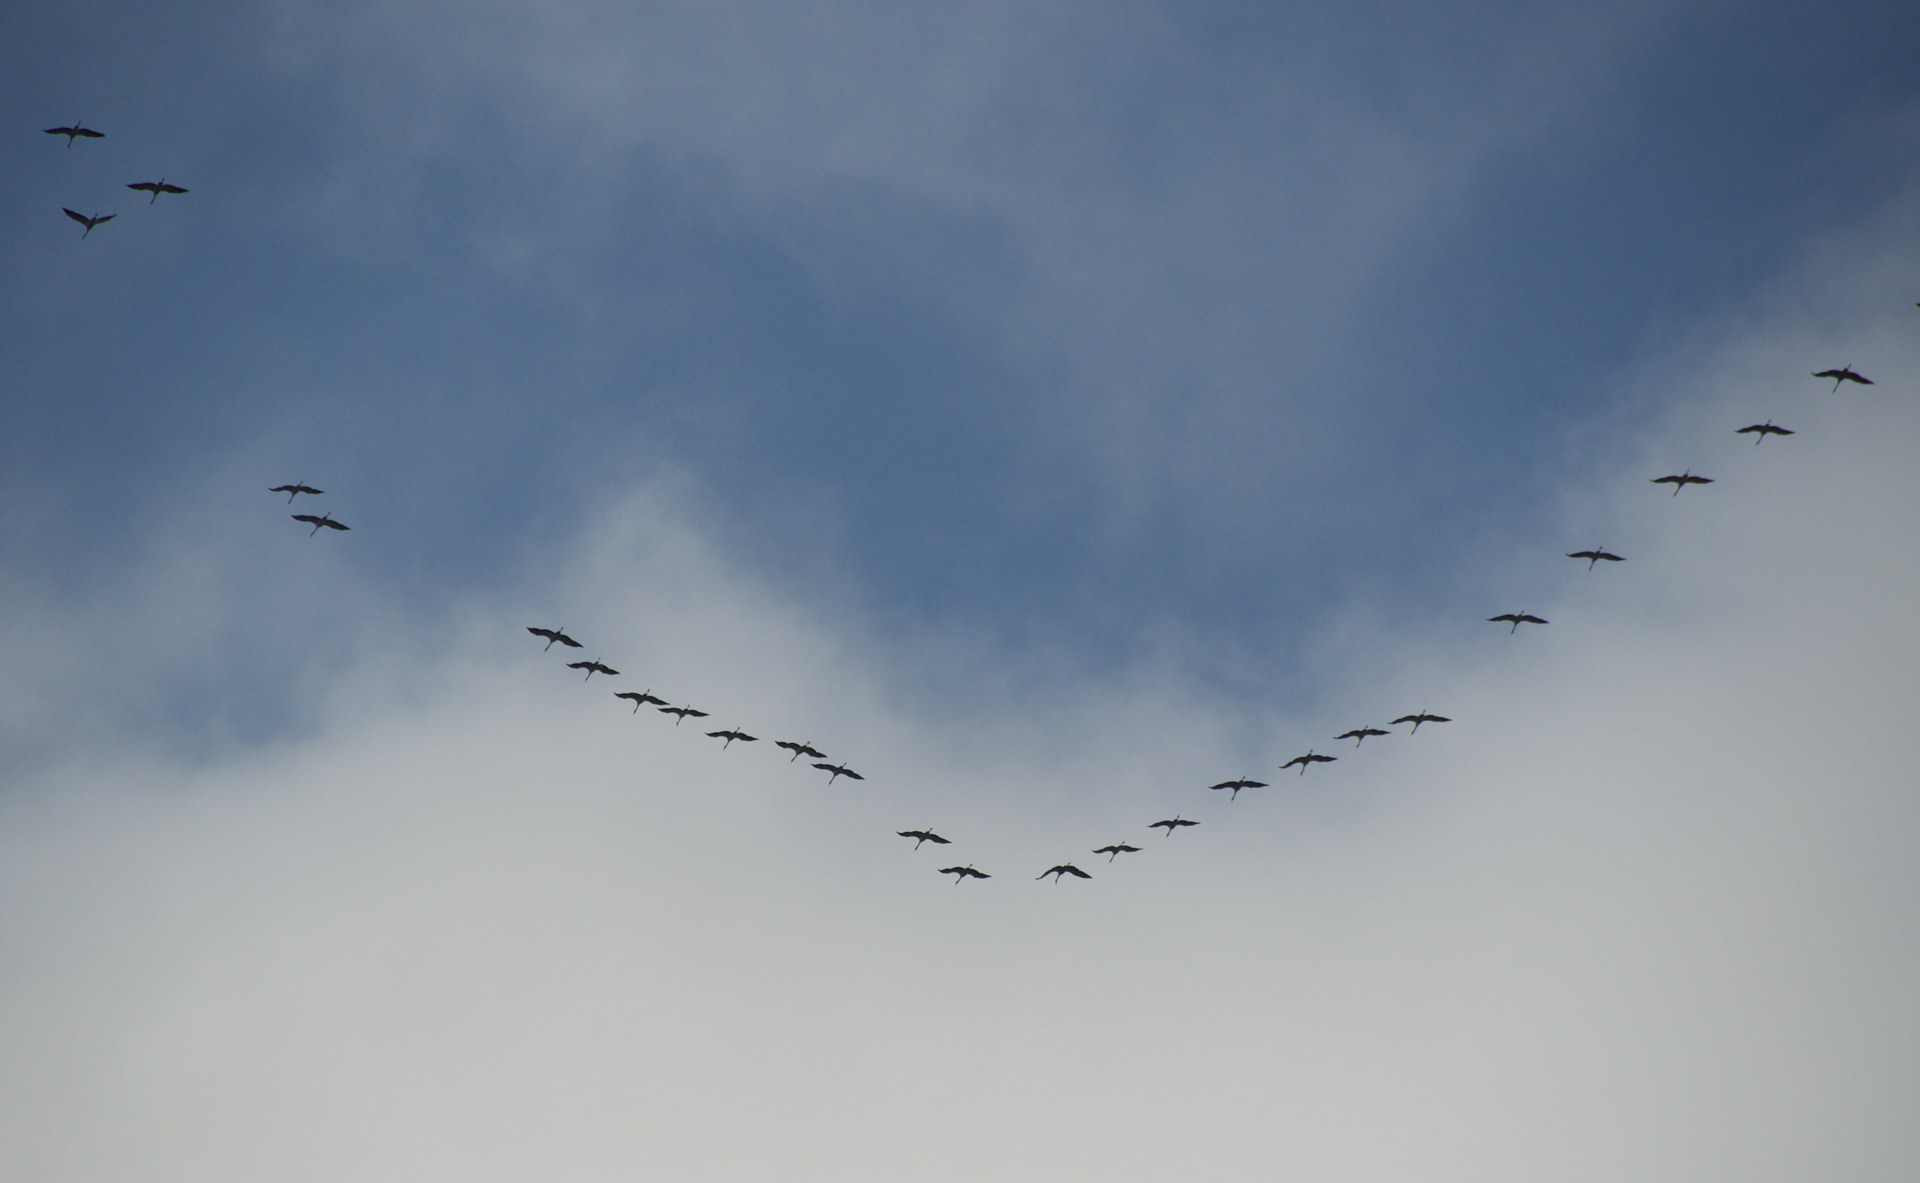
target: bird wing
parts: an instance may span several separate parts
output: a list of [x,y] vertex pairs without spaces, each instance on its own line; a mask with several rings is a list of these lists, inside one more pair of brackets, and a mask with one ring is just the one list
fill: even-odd
[[69,208],[63,207],[63,212],[71,218],[85,225],[91,225],[93,220]]
[[1520,620],[1520,615],[1509,613],[1486,618],[1488,622],[1505,622],[1514,623]]
[[557,633],[552,635],[552,639],[566,647],[579,648],[583,648],[582,644],[578,642],[569,636],[563,633]]
[[1421,721],[1422,716],[1414,715],[1410,715],[1397,718],[1391,721],[1391,725],[1398,725],[1404,723]]
[[1079,878],[1086,879],[1090,879],[1091,875],[1070,864],[1061,868],[1064,872],[1072,874]]
[[322,519],[315,515],[298,514],[294,515],[290,515],[294,520],[308,524],[317,525],[321,524]]
[[947,839],[931,832],[924,832],[924,840],[932,842],[936,844],[950,844]]
[[839,774],[853,780],[864,780],[863,776],[849,769],[842,767]]
[[160,184],[152,182],[145,183],[131,183],[126,186],[131,189],[142,191],[148,191],[156,193],[160,191]]
[[1521,614],[1516,618],[1520,622],[1526,622],[1546,624],[1548,621],[1542,618],[1528,614]]
[[171,194],[184,194],[189,191],[185,188],[174,185],[162,183],[159,187],[159,191]]
[[708,712],[690,708],[685,708],[685,712],[688,717],[708,717]]

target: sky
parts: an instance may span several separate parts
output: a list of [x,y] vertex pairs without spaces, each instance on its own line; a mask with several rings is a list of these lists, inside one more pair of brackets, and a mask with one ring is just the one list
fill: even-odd
[[[148,6],[85,0],[0,13],[0,277],[0,1176],[40,1180],[929,1179],[1699,1180],[1910,1180],[1919,1166],[1915,803],[1920,374],[1920,15],[1903,6],[1623,0],[1575,5],[1028,3],[261,3]],[[806,740],[865,777],[833,780],[772,745]],[[681,724],[611,696],[636,689],[711,712]],[[527,626],[565,628],[584,648],[544,651]],[[189,191],[148,202],[125,184],[163,178]],[[77,122],[106,134],[68,145],[39,129]],[[60,210],[115,215],[85,236]],[[1872,386],[1812,377],[1848,365]]]

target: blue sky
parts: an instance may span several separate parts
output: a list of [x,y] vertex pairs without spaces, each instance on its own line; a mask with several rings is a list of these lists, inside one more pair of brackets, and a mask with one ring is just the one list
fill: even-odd
[[[238,1106],[260,1042],[293,1070],[249,1099],[256,1134],[222,1171],[501,1176],[572,1146],[564,1176],[767,1177],[729,1120],[776,1128],[812,1178],[875,1178],[829,1113],[876,1107],[922,1137],[957,1110],[979,1144],[924,1177],[1040,1178],[1048,1164],[1091,1160],[1112,1178],[1163,1178],[1189,1160],[1135,1143],[1147,1121],[1199,1122],[1215,1177],[1527,1177],[1911,1175],[1911,1135],[1872,1124],[1874,1098],[1911,1095],[1911,1061],[1871,1034],[1920,962],[1900,920],[1909,764],[1912,390],[1920,359],[1917,15],[1899,6],[1360,4],[1309,14],[1245,5],[603,4],[70,6],[1,15],[6,300],[0,304],[0,600],[0,824],[10,988],[62,1017],[0,1026],[0,1097],[67,1063],[8,1142],[43,1179],[126,1173],[119,1140],[80,1150],[52,1135],[107,1111],[125,1147],[173,1127],[154,1177],[207,1177],[207,1114],[156,1083],[190,1059],[201,1096]],[[768,738],[814,738],[873,782],[835,796],[762,749],[709,751],[698,732],[628,716],[608,692],[650,685]],[[1230,811],[1203,788],[1421,707],[1455,716],[1454,731],[1384,739]],[[1058,891],[1027,873],[1179,810],[1206,826]],[[952,890],[892,830],[957,828],[997,879]],[[583,685],[521,630],[563,624],[625,674]],[[1808,1096],[1741,1093],[1766,1072],[1795,1073],[1851,1103],[1787,1121]],[[1831,394],[1809,372],[1847,362],[1878,384]],[[421,1025],[421,1002],[479,974],[490,981]],[[1149,1050],[1120,1038],[1169,1014],[1185,1034]],[[1520,609],[1556,623],[1509,639],[1483,618]],[[834,1055],[840,1070],[804,1103],[782,1088]],[[333,512],[353,531],[308,539],[289,511]],[[1800,433],[1754,448],[1732,428],[1771,417]],[[1717,480],[1673,498],[1647,480],[1686,467]],[[1598,544],[1630,560],[1589,574],[1561,555]],[[123,185],[164,176],[192,191],[148,205]],[[38,130],[77,119],[108,134],[69,148]],[[636,989],[679,1018],[653,1026],[618,1005]],[[328,491],[290,509],[266,487],[298,479]],[[1595,1156],[1609,1128],[1643,1132],[1622,1158]],[[117,214],[83,240],[59,209]],[[348,1133],[324,1137],[294,1112],[331,1113]],[[1040,979],[1084,1010],[1012,986]],[[766,944],[794,978],[763,981]],[[644,1138],[614,1115],[657,1113]]]

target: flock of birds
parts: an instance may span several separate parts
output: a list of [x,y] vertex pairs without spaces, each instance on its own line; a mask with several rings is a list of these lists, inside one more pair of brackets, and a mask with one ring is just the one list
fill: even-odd
[[[833,761],[810,741],[783,740],[774,740],[774,746],[789,752],[788,764],[806,756],[812,768],[828,773],[827,785],[843,778],[860,782],[866,779],[844,761]],[[651,687],[641,691],[617,691],[613,697],[632,703],[634,715],[645,705],[674,718],[676,728],[690,718],[708,718],[710,713],[687,704],[675,705],[653,693]],[[556,645],[575,650],[584,646],[563,629],[527,625],[528,632],[546,641],[545,651]],[[294,513],[291,519],[310,526],[309,538],[323,529],[344,532],[351,528],[326,514]],[[1815,372],[1814,377],[1833,380],[1832,393],[1844,383],[1875,384],[1849,365]],[[1423,710],[1391,719],[1389,727],[1411,724],[1408,734],[1416,734],[1421,725],[1452,722],[1450,718]],[[1301,777],[1311,765],[1334,762],[1339,758],[1310,749],[1278,766],[1280,771],[1297,768]],[[759,738],[736,726],[704,733],[710,738],[721,740],[722,749],[758,742]],[[1652,483],[1673,486],[1674,497],[1688,485],[1708,485],[1714,481],[1688,471],[1652,478]],[[950,846],[950,840],[928,827],[897,831],[898,836],[912,840],[916,851],[923,845]],[[1768,421],[1738,428],[1734,434],[1752,434],[1757,446],[1769,436],[1789,437],[1796,432]],[[1213,791],[1227,791],[1231,802],[1244,790],[1270,787],[1267,783],[1244,776],[1206,786]],[[104,134],[75,122],[71,125],[44,129],[46,134],[66,137],[68,150],[79,138],[100,139]],[[162,194],[183,194],[189,191],[163,179],[127,184],[127,188],[150,193],[149,205]],[[1549,621],[1529,612],[1507,612],[1486,618],[1488,622],[1508,623],[1511,636],[1521,624],[1546,625]],[[1620,563],[1625,557],[1600,548],[1569,552],[1566,557],[1586,561],[1590,572],[1601,562]],[[1088,879],[1093,876],[1069,861],[1048,867],[1035,879]],[[1334,735],[1335,740],[1353,739],[1356,750],[1368,739],[1386,736],[1393,732],[1369,724]],[[993,877],[970,863],[937,868],[940,875],[953,875],[955,883]],[[300,481],[271,487],[270,493],[286,493],[288,506],[300,495],[323,496],[325,491]],[[596,659],[570,662],[567,667],[584,671],[583,682],[597,674],[613,678],[621,672]],[[82,239],[116,214],[83,214],[63,206],[63,213],[84,226]],[[1166,836],[1201,823],[1177,814],[1148,825]],[[1122,853],[1138,853],[1142,848],[1123,841],[1091,849],[1091,853],[1107,855],[1110,864]]]
[[[149,205],[153,204],[161,194],[186,194],[189,190],[167,182],[164,176],[158,180],[130,183],[125,186],[131,190],[148,192],[150,196]],[[77,138],[100,139],[105,137],[104,133],[82,126],[77,120],[70,125],[44,129],[45,134],[65,136],[69,151]],[[71,208],[63,207],[63,214],[84,226],[82,238],[88,237],[93,229],[115,218],[117,214],[83,214]]]

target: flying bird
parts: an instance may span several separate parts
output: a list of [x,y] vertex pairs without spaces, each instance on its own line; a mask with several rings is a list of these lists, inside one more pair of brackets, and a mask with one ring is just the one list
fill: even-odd
[[1367,726],[1359,729],[1354,729],[1336,736],[1336,739],[1354,738],[1358,748],[1367,737],[1389,735],[1388,731]]
[[1062,864],[1050,868],[1035,878],[1043,879],[1050,875],[1055,876],[1056,885],[1066,875],[1070,874],[1078,878],[1085,879],[1092,878],[1089,874],[1070,864]]
[[825,753],[813,748],[808,742],[776,741],[776,746],[791,751],[790,763],[794,762],[798,757],[803,755],[813,758],[825,758]]
[[984,879],[992,876],[976,870],[970,864],[964,867],[956,866],[938,869],[940,874],[952,874],[956,876],[955,883],[957,885],[968,877]]
[[131,189],[139,191],[149,191],[152,195],[150,199],[150,205],[157,201],[157,197],[162,193],[173,194],[186,194],[188,190],[179,186],[167,184],[163,176],[159,181],[153,182],[132,183],[125,186]]
[[1549,622],[1542,618],[1526,613],[1507,613],[1488,618],[1488,622],[1511,622],[1510,635],[1516,631],[1519,623],[1528,623],[1545,624]]
[[707,717],[708,713],[691,707],[692,706],[676,707],[667,706],[659,708],[660,713],[676,714],[676,727],[688,717]]
[[1624,561],[1623,557],[1606,551],[1602,549],[1593,549],[1579,552],[1569,552],[1566,557],[1589,560],[1589,571],[1599,561],[1619,562]]
[[615,698],[630,700],[634,703],[633,713],[637,714],[638,709],[644,704],[665,705],[665,700],[652,695],[649,690],[641,692],[615,692]]
[[532,626],[528,626],[527,631],[534,635],[546,638],[548,643],[543,649],[543,653],[550,649],[555,642],[571,648],[582,648],[581,643],[567,635],[563,629],[550,629]]
[[845,776],[853,780],[864,780],[864,777],[842,764],[838,765],[825,762],[817,762],[812,765],[817,769],[830,771],[829,785],[840,776]]
[[1110,864],[1119,853],[1137,852],[1140,848],[1124,843],[1119,843],[1095,849],[1092,853],[1108,853]]
[[568,668],[578,668],[586,670],[585,680],[589,680],[594,673],[599,673],[609,676],[617,676],[620,672],[595,660],[569,663]]
[[915,851],[922,844],[929,841],[942,845],[949,844],[949,840],[936,834],[929,830],[911,830],[897,832],[898,836],[911,838],[915,839]]
[[320,495],[325,491],[300,483],[294,483],[273,487],[268,491],[277,492],[285,492],[289,493],[288,503],[291,504],[294,498],[299,494]]
[[743,742],[755,742],[758,738],[736,729],[724,730],[706,733],[710,737],[720,738],[724,737],[723,750],[736,740]]
[[1337,757],[1322,755],[1316,753],[1310,749],[1307,754],[1296,757],[1280,766],[1283,770],[1288,767],[1299,766],[1302,777],[1306,769],[1312,763],[1336,761]]
[[66,215],[85,226],[82,237],[86,238],[94,227],[117,216],[113,214],[92,216],[83,215],[69,208],[63,207],[63,211]]
[[1438,723],[1451,722],[1450,718],[1426,713],[1423,708],[1423,712],[1400,717],[1391,721],[1391,726],[1409,722],[1413,723],[1412,733],[1417,733],[1418,728],[1423,722]]
[[1265,783],[1256,781],[1244,777],[1239,779],[1221,782],[1208,787],[1212,790],[1220,790],[1227,789],[1231,790],[1230,800],[1237,799],[1237,794],[1241,789],[1259,787],[1267,787]]
[[350,530],[347,526],[331,519],[329,515],[316,515],[300,514],[291,516],[294,520],[312,524],[313,529],[310,533],[310,538],[323,526],[334,530],[343,531]]
[[71,149],[75,137],[96,138],[104,138],[104,134],[79,125],[78,120],[71,126],[44,129],[45,134],[65,135],[68,139],[67,149]]
[[1816,372],[1812,376],[1824,378],[1834,378],[1834,385],[1831,391],[1837,391],[1838,387],[1842,381],[1849,381],[1863,385],[1873,385],[1873,381],[1865,377],[1852,369],[1849,362],[1848,366]]
[[1671,474],[1658,478],[1653,478],[1649,483],[1669,483],[1675,486],[1673,492],[1675,497],[1683,487],[1689,484],[1701,484],[1714,483],[1712,479],[1691,474],[1689,470],[1675,476]]
[[1792,430],[1777,426],[1769,420],[1765,423],[1750,425],[1737,430],[1735,434],[1744,434],[1751,433],[1756,435],[1756,447],[1770,434],[1785,436],[1796,433]]
[[1184,819],[1177,815],[1172,819],[1164,819],[1151,824],[1149,828],[1164,828],[1166,832],[1165,836],[1170,836],[1178,828],[1195,826],[1199,824],[1195,821]]

